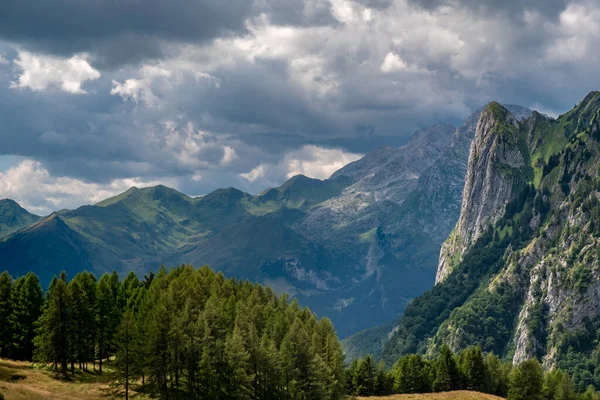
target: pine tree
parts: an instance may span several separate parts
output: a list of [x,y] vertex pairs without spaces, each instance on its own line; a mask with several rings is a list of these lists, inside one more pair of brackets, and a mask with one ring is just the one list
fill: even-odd
[[121,290],[120,288],[121,297],[120,295],[121,302],[120,306],[122,310],[129,309],[132,305],[129,304],[134,298],[137,291],[142,285],[134,272],[130,272],[126,277],[121,284]]
[[8,358],[12,349],[13,325],[13,320],[12,316],[13,312],[12,293],[13,281],[11,276],[5,270],[0,276],[0,322],[0,347],[0,357]]
[[394,381],[393,376],[385,371],[385,364],[382,362],[380,362],[377,369],[375,380],[375,395],[379,396],[383,396],[392,394],[394,389]]
[[424,393],[430,391],[430,386],[428,380],[428,372],[425,364],[420,355],[412,354],[403,357],[398,361],[393,370],[396,390],[399,393]]
[[499,357],[491,353],[488,353],[485,359],[485,368],[486,378],[485,391],[488,393],[503,397],[507,396],[508,390],[508,377],[510,372],[511,366],[510,364],[503,364],[499,358]]
[[459,372],[452,351],[447,345],[443,345],[440,351],[439,356],[435,364],[435,378],[433,382],[433,391],[440,392],[456,390],[459,386]]
[[13,333],[11,357],[20,360],[30,360],[33,358],[34,348],[33,342],[36,334],[36,326],[35,325],[41,314],[43,299],[43,292],[37,276],[30,272],[26,276],[18,278],[13,287],[12,294],[12,304],[13,308],[12,321],[8,323],[12,325]]
[[553,400],[577,400],[577,395],[572,381],[568,374],[563,373],[558,383],[558,386],[554,395]]
[[84,332],[86,301],[84,292],[78,280],[73,280],[67,284],[71,301],[71,308],[69,334],[70,338],[69,340],[71,359],[71,368],[74,373],[74,363],[78,363],[79,367],[83,368],[84,359],[85,355]]
[[537,360],[533,359],[524,362],[513,368],[510,377],[510,387],[508,393],[508,400],[541,400],[542,398],[543,374],[541,366]]
[[88,362],[95,362],[96,337],[97,331],[97,295],[96,278],[91,272],[83,271],[75,276],[73,280],[78,283],[82,290],[82,299],[79,304],[78,317],[80,320],[80,328],[79,336],[81,341],[80,345],[79,354],[81,358],[80,362],[83,362],[83,368],[88,370]]
[[40,323],[38,334],[35,339],[36,349],[36,359],[44,363],[53,363],[55,369],[59,367],[64,374],[67,370],[67,366],[70,355],[69,339],[70,317],[70,299],[66,281],[66,275],[63,270],[60,279],[54,280],[48,293],[47,298],[47,304],[40,319]]
[[580,400],[600,400],[600,396],[597,392],[596,394],[595,388],[591,385],[589,385],[584,393],[580,395]]
[[463,350],[460,354],[459,367],[463,380],[463,388],[468,390],[479,391],[483,391],[485,388],[485,366],[482,352],[480,346],[470,347]]
[[252,390],[252,376],[248,375],[251,370],[250,359],[250,355],[244,346],[244,340],[241,331],[239,327],[235,327],[232,335],[227,339],[225,347],[225,352],[230,373],[229,378],[229,382],[227,388],[227,394],[228,398],[243,400],[251,398]]
[[113,350],[112,341],[120,320],[120,312],[118,303],[119,287],[120,286],[117,275],[113,273],[112,275],[105,274],[98,280],[96,297],[97,303],[96,325],[97,327],[97,345],[99,364],[99,372],[102,373],[103,359],[108,358]]
[[355,395],[367,396],[371,396],[375,394],[375,378],[376,372],[374,359],[371,355],[367,355],[364,359],[359,362],[356,369],[354,381],[355,391]]
[[115,337],[115,344],[117,348],[116,360],[115,365],[118,372],[118,380],[117,384],[123,388],[125,392],[125,396],[126,400],[129,399],[130,384],[135,377],[134,368],[136,356],[135,351],[136,347],[135,343],[136,337],[136,326],[134,318],[131,312],[126,312],[120,324]]

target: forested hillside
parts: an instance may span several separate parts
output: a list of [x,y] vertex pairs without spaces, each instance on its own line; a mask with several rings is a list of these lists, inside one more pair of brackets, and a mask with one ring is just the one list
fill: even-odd
[[[64,269],[72,276],[84,269],[99,275],[116,269],[121,277],[132,271],[142,275],[157,265],[206,264],[228,276],[267,284],[279,293],[286,292],[322,316],[331,317],[343,337],[365,328],[394,319],[404,309],[406,302],[432,285],[441,241],[440,230],[448,232],[458,216],[460,188],[456,194],[447,198],[440,197],[442,211],[436,213],[450,222],[433,234],[428,222],[416,223],[422,210],[403,206],[404,200],[420,186],[419,180],[452,145],[455,128],[444,124],[437,124],[416,132],[408,144],[399,148],[384,148],[376,150],[324,180],[295,176],[280,186],[252,196],[234,188],[221,189],[201,197],[191,197],[167,187],[133,188],[115,197],[73,210],[64,210],[28,224],[13,222],[25,220],[18,209],[10,208],[8,213],[0,214],[0,226],[5,223],[12,227],[0,240],[0,256],[6,269],[13,275],[24,275],[23,266],[36,273],[45,286],[54,272]],[[461,174],[460,169],[450,168],[449,173]],[[467,161],[458,160],[464,171]]]
[[[409,354],[400,358],[390,370],[386,370],[383,363],[377,365],[371,356],[353,362],[347,373],[347,385],[349,394],[366,397],[375,396],[387,396],[393,394],[405,394],[407,399],[437,398],[442,399],[467,399],[488,398],[484,393],[512,400],[599,400],[600,394],[592,385],[578,391],[569,375],[559,369],[544,371],[540,363],[534,359],[526,360],[516,365],[502,360],[492,353],[484,354],[479,346],[470,346],[455,354],[444,344],[436,357],[423,357],[417,354]],[[441,393],[436,396],[420,396],[425,393]]]
[[0,356],[46,363],[65,374],[77,369],[103,371],[103,366],[112,356],[119,375],[116,383],[124,396],[131,391],[147,393],[159,398],[258,399],[340,399],[344,393],[344,363],[343,354],[333,326],[328,319],[318,319],[308,309],[299,307],[297,301],[290,302],[285,295],[278,297],[268,288],[232,279],[228,280],[206,267],[197,270],[190,266],[181,266],[168,272],[163,268],[140,281],[132,272],[121,282],[116,274],[105,274],[97,280],[90,272],[82,272],[69,280],[64,272],[53,279],[45,295],[35,275],[31,273],[14,281],[6,272],[0,275],[0,310],[2,319],[0,339]]
[[485,351],[492,351],[517,364],[529,358],[538,358],[547,369],[559,367],[572,374],[579,390],[589,384],[600,385],[597,359],[599,354],[598,341],[598,238],[600,171],[600,93],[592,92],[572,110],[555,120],[537,113],[521,123],[499,104],[492,102],[481,117],[471,151],[461,214],[456,229],[445,244],[441,256],[437,287],[412,302],[396,329],[396,333],[386,345],[383,355],[390,364],[402,354],[416,352],[433,355],[445,343],[455,350],[478,343]]

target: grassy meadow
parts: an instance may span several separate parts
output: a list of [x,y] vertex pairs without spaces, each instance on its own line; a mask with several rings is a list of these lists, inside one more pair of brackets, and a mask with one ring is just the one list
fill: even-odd
[[115,398],[115,389],[108,384],[112,377],[109,367],[107,372],[101,375],[90,372],[76,371],[74,377],[70,374],[65,378],[31,362],[18,362],[4,359],[0,359],[0,394],[4,395],[6,400],[71,400],[80,399],[93,400]]
[[488,394],[466,391],[455,391],[451,392],[422,394],[415,394],[395,395],[379,397],[358,397],[358,399],[385,400],[502,400],[502,398]]

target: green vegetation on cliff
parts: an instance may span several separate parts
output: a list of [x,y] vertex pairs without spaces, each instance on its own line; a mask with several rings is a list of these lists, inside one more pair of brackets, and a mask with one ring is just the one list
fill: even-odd
[[[529,358],[538,358],[548,370],[555,365],[572,374],[577,389],[582,391],[590,383],[600,388],[600,373],[594,361],[600,353],[598,332],[600,312],[596,306],[600,263],[599,244],[600,187],[600,93],[592,92],[573,110],[555,120],[536,114],[518,125],[526,146],[518,145],[519,151],[528,151],[525,158],[534,174],[523,173],[511,198],[484,233],[466,251],[448,278],[410,304],[381,355],[390,364],[406,353],[436,354],[442,344],[447,344],[455,351],[477,343],[485,351],[492,351],[517,364]],[[478,196],[490,196],[481,191]]]

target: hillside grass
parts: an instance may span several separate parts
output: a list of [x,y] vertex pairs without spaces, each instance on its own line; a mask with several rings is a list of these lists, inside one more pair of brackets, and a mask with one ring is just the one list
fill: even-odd
[[368,400],[366,399],[375,400],[503,400],[499,397],[482,393],[467,391],[454,391],[452,392],[421,394],[412,394],[398,395],[375,397],[358,397],[358,399]]
[[49,369],[37,364],[0,359],[0,394],[4,395],[6,400],[66,400],[85,399],[94,400],[115,398],[115,390],[109,383],[113,376],[109,366],[103,375],[92,372],[76,371],[74,376],[69,373],[66,377],[55,373]]

